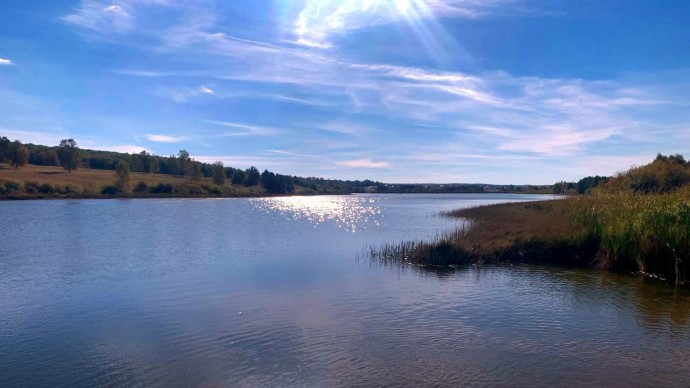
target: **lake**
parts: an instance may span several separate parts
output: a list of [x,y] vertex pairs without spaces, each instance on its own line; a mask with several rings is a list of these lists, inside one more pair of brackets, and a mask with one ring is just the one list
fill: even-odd
[[530,266],[469,267],[450,270],[426,270],[413,267],[383,266],[361,256],[367,247],[390,242],[428,238],[463,223],[435,215],[440,211],[499,202],[535,200],[545,197],[495,194],[459,195],[363,195],[240,199],[172,200],[158,199],[1,202],[2,232],[0,242],[0,386],[390,386],[677,386],[690,382],[690,295],[685,291],[636,277],[592,270]]

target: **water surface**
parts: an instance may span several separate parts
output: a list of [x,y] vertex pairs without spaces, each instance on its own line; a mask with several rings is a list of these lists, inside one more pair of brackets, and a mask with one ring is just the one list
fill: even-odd
[[587,270],[527,266],[470,268],[447,271],[427,271],[413,268],[385,267],[356,258],[367,245],[431,237],[463,222],[434,216],[439,211],[490,203],[543,198],[541,196],[489,195],[368,195],[255,199],[183,200],[101,200],[0,202],[3,225],[0,244],[0,386],[32,385],[55,386],[368,386],[387,385],[542,386],[562,385],[655,386],[683,385],[690,381],[690,299],[687,294],[648,280]]

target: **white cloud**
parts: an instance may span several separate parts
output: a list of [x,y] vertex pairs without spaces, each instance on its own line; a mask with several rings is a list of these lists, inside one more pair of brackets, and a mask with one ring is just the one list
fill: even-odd
[[152,94],[162,97],[170,99],[176,102],[188,102],[196,97],[205,96],[216,96],[216,92],[212,89],[206,86],[193,87],[179,86],[161,86],[152,90]]
[[206,86],[200,86],[198,90],[200,93],[210,95],[215,95],[215,91],[212,89]]
[[5,58],[1,58],[0,56],[0,66],[7,66],[12,65],[14,64],[12,60]]
[[317,48],[326,48],[331,47],[331,36],[373,26],[399,22],[405,22],[415,25],[422,20],[445,16],[472,18],[485,14],[489,10],[507,1],[493,0],[478,1],[456,0],[307,0],[305,5],[294,22],[294,32],[297,44]]
[[189,138],[185,136],[158,135],[154,134],[147,134],[146,137],[149,141],[155,142],[166,143],[180,143],[185,142],[189,140]]
[[136,145],[126,144],[124,145],[92,145],[84,148],[87,148],[97,150],[117,152],[124,153],[140,153],[145,150],[148,153],[153,153],[150,149]]
[[128,5],[112,4],[103,1],[93,0],[82,0],[80,6],[71,14],[61,17],[64,22],[75,25],[94,31],[102,33],[116,32],[117,33],[125,33],[132,29],[134,24],[134,17],[128,10]]
[[[151,50],[165,58],[185,59],[186,70],[113,70],[118,74],[163,79],[155,93],[180,102],[211,96],[218,98],[260,98],[319,107],[318,120],[294,117],[297,122],[283,128],[283,116],[261,117],[262,125],[239,122],[252,119],[244,116],[220,118],[207,122],[232,129],[207,137],[273,135],[282,141],[261,146],[273,148],[273,159],[263,154],[237,158],[279,165],[278,157],[286,158],[290,146],[299,147],[299,155],[313,155],[327,148],[341,167],[383,168],[381,174],[388,174],[390,165],[413,167],[418,160],[440,169],[458,169],[458,176],[469,177],[487,169],[483,166],[510,168],[514,166],[538,171],[557,160],[578,160],[593,154],[608,155],[618,146],[629,146],[624,152],[632,154],[639,150],[630,146],[645,141],[648,148],[681,143],[672,139],[687,139],[687,132],[667,130],[688,121],[688,114],[678,109],[671,115],[665,114],[688,94],[677,87],[675,99],[655,89],[670,82],[642,84],[634,78],[600,81],[515,76],[501,71],[446,71],[350,60],[334,46],[329,50],[316,50],[311,46],[326,47],[337,43],[336,35],[378,24],[398,22],[428,22],[441,15],[476,17],[492,12],[507,1],[452,0],[402,1],[396,6],[393,1],[373,0],[308,0],[295,31],[290,24],[288,34],[296,32],[301,44],[265,42],[245,38],[248,31],[236,32],[244,38],[234,37],[231,27],[219,25],[213,13],[207,10],[193,11],[164,28],[136,30],[159,45]],[[139,27],[137,20],[145,0],[127,0],[116,3],[132,17],[128,32]],[[348,145],[337,142],[328,148],[302,147],[302,129],[311,129],[309,144],[346,137]],[[447,144],[442,153],[431,154],[435,143]],[[573,166],[574,162],[550,168],[550,173]],[[353,149],[370,154],[344,155]],[[157,135],[159,141],[171,139],[175,136]],[[376,160],[378,155],[386,155],[386,162]],[[426,147],[432,149],[424,154],[417,151]],[[410,148],[402,147],[409,136]],[[172,81],[188,86],[171,86]],[[335,169],[333,161],[325,164]],[[81,4],[98,3],[84,0]]]
[[370,159],[357,159],[353,160],[348,160],[340,161],[336,162],[336,165],[344,167],[363,168],[386,168],[390,167],[390,163],[385,161],[379,161],[377,162]]
[[240,131],[228,132],[219,135],[224,137],[243,136],[259,135],[263,136],[276,134],[282,132],[282,130],[278,128],[251,124],[232,122],[227,121],[211,120],[206,120],[206,122],[217,125],[241,130]]
[[4,136],[11,140],[18,140],[24,143],[30,143],[42,145],[58,145],[61,139],[70,137],[64,132],[55,133],[57,132],[46,132],[34,131],[16,130],[5,128],[0,128],[0,136]]

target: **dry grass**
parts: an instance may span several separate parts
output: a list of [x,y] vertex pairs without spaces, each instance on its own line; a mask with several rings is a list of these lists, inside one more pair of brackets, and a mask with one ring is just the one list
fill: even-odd
[[395,245],[385,245],[370,251],[370,257],[383,261],[397,261],[411,264],[440,266],[470,264],[488,262],[550,262],[569,265],[591,265],[591,259],[596,251],[596,242],[590,241],[587,231],[577,220],[571,210],[570,200],[501,204],[458,210],[445,214],[449,216],[467,219],[471,226],[447,233],[431,241],[407,242]]
[[[61,185],[70,185],[76,187],[80,193],[86,196],[95,197],[99,196],[102,188],[107,185],[113,185],[116,181],[115,171],[109,170],[101,170],[80,168],[70,173],[60,167],[28,165],[15,169],[8,164],[0,164],[0,181],[13,181],[22,183],[31,182],[36,182],[40,185],[46,183],[54,186]],[[183,186],[190,183],[190,179],[163,174],[131,173],[131,181],[134,186],[142,181],[150,187],[163,183],[172,185]],[[263,189],[259,187],[247,187],[226,183],[224,187],[229,196],[257,196],[264,195]],[[213,185],[212,178],[200,178],[196,184]],[[13,197],[25,197],[29,198],[33,196],[14,194]]]
[[471,246],[488,253],[507,248],[517,243],[532,241],[546,241],[569,240],[577,239],[585,234],[585,229],[574,220],[567,200],[557,200],[523,203],[512,203],[478,207],[458,210],[447,213],[448,216],[468,219],[471,223],[472,227],[465,232],[465,241]]

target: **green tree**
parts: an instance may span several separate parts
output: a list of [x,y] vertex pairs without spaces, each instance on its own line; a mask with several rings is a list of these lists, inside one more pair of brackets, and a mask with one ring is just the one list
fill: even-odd
[[27,165],[29,158],[29,150],[25,147],[18,141],[14,141],[11,145],[9,154],[10,158],[11,165],[16,169],[21,166]]
[[245,174],[243,170],[238,169],[233,172],[232,178],[231,180],[232,184],[240,185],[244,184],[245,180]]
[[41,161],[42,165],[47,166],[60,166],[60,163],[59,158],[56,152],[52,150],[48,150],[50,151],[46,151],[41,154]]
[[11,145],[11,141],[6,137],[2,136],[1,138],[0,136],[0,162],[1,164],[4,160],[9,159],[9,154]]
[[202,174],[201,173],[201,163],[193,160],[188,161],[189,171],[190,178],[192,183],[198,182],[200,179]]
[[226,179],[226,175],[223,163],[221,161],[217,161],[212,165],[213,171],[213,180],[214,184],[218,185],[222,185],[225,183]]
[[179,151],[178,156],[178,163],[179,173],[183,178],[186,174],[191,176],[191,161],[190,157],[189,152],[183,149]]
[[252,166],[246,171],[244,185],[248,187],[258,185],[260,182],[260,175],[261,175],[259,171],[256,167]]
[[79,164],[79,150],[76,141],[73,139],[62,139],[59,145],[58,152],[58,156],[60,160],[60,164],[70,173],[78,168]]
[[125,162],[118,162],[116,169],[116,173],[117,179],[116,186],[119,192],[126,193],[131,192],[130,168]]

